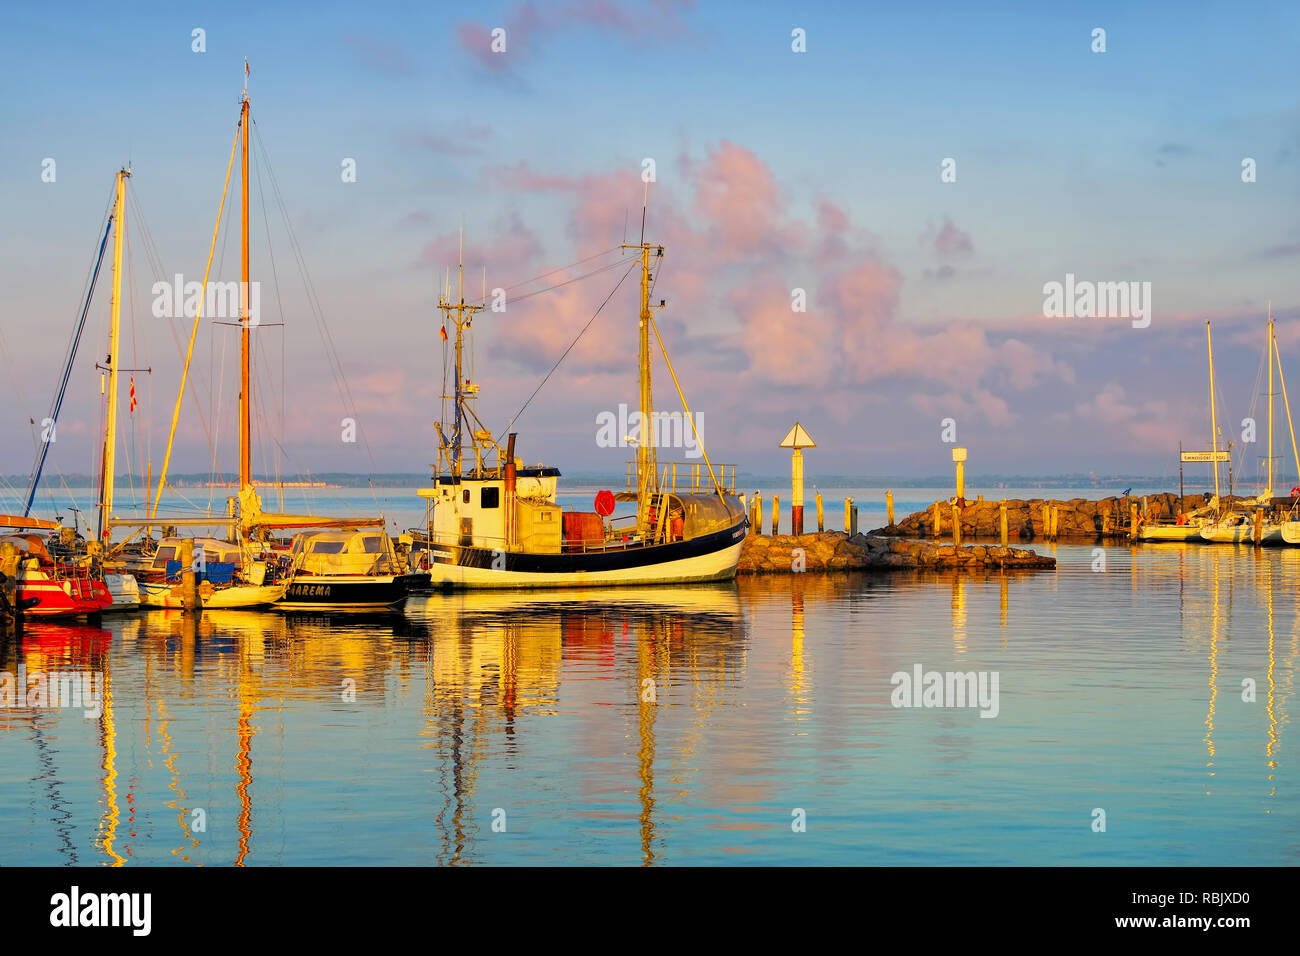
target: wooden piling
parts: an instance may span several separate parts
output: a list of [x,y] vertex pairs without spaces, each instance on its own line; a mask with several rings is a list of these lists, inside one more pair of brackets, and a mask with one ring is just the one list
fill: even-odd
[[932,529],[934,537],[938,538],[942,536],[940,505],[936,500],[932,507]]
[[887,489],[885,493],[887,517],[887,525],[891,526],[895,524],[894,509],[894,503],[892,490]]
[[1000,503],[1000,542],[1002,547],[1008,547],[1008,509],[1006,500],[1002,499]]
[[961,512],[960,499],[956,499],[952,505],[953,537],[954,546],[961,547]]
[[819,533],[824,531],[824,520],[823,495],[819,492],[815,494],[815,502],[817,521],[817,529]]
[[194,612],[201,610],[201,605],[199,600],[197,576],[193,568],[194,560],[194,539],[183,539],[180,544],[178,555],[178,559],[181,565],[181,572],[180,577],[182,606],[185,611]]
[[11,633],[16,636],[22,632],[22,613],[18,596],[18,576],[20,553],[13,544],[7,542],[0,545],[0,588],[0,633]]
[[855,503],[855,499],[851,497],[845,497],[845,532],[851,537],[857,534],[858,528],[858,510]]
[[1138,534],[1138,505],[1134,502],[1130,502],[1130,519],[1129,536],[1131,540],[1137,540]]
[[1253,540],[1256,547],[1262,546],[1262,521],[1263,513],[1262,509],[1256,508],[1254,514]]
[[753,513],[751,517],[751,524],[757,534],[761,534],[763,526],[763,497],[761,493],[756,491],[753,502]]
[[771,533],[774,537],[779,534],[780,506],[780,501],[779,496],[774,494],[772,498],[771,517]]
[[1042,536],[1046,541],[1050,535],[1050,506],[1045,500],[1041,506],[1041,528]]

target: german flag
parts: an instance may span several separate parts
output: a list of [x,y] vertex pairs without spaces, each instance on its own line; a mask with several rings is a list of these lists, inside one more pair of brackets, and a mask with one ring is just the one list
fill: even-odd
[[129,379],[129,394],[130,398],[129,403],[129,413],[133,414],[137,406],[136,392],[134,382],[133,375]]

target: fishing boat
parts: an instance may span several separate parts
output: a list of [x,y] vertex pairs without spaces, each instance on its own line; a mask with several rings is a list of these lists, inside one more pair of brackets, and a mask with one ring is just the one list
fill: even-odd
[[0,544],[12,544],[19,553],[17,580],[17,596],[25,617],[41,619],[92,616],[100,614],[112,605],[113,598],[101,575],[87,565],[56,561],[50,553],[40,535],[33,532],[0,536]]
[[[481,385],[468,381],[463,364],[463,334],[482,305],[464,302],[463,263],[458,267],[457,297],[452,300],[448,282],[438,306],[454,333],[454,385],[443,397],[454,402],[450,439],[435,422],[439,443],[433,486],[417,491],[426,501],[426,526],[411,532],[413,552],[426,549],[431,585],[442,588],[502,588],[581,587],[671,584],[725,580],[734,577],[748,524],[743,504],[735,493],[735,466],[714,466],[699,439],[698,430],[653,318],[659,307],[651,306],[652,261],[657,274],[665,249],[644,240],[644,207],[641,243],[619,247],[636,253],[640,276],[638,387],[640,416],[636,431],[636,461],[628,464],[626,488],[616,494],[607,489],[596,496],[592,511],[564,511],[555,499],[560,470],[542,464],[527,466],[515,454],[517,435],[511,431],[503,444],[484,426],[472,407]],[[659,466],[653,432],[655,418],[651,382],[651,335],[653,331],[704,461]],[[618,502],[635,506],[635,513],[613,516]]]

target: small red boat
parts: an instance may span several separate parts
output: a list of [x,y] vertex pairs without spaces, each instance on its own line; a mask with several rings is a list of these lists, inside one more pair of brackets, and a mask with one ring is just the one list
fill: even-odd
[[56,562],[51,556],[40,536],[33,534],[21,534],[0,537],[0,543],[11,543],[23,554],[19,567],[17,597],[20,602],[37,601],[27,607],[23,616],[30,618],[74,617],[100,613],[112,604],[112,596],[101,575],[79,565]]

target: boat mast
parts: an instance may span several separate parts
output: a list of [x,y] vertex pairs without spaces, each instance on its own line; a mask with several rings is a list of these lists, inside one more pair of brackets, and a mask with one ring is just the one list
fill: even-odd
[[1273,415],[1274,410],[1273,383],[1274,348],[1273,325],[1271,317],[1271,300],[1269,306],[1268,335],[1268,360],[1269,364],[1268,393],[1269,412],[1268,421],[1268,453],[1267,482],[1265,490],[1265,496],[1271,499],[1273,492]]
[[240,491],[251,487],[251,400],[250,377],[250,333],[249,202],[249,132],[251,105],[247,91],[248,66],[246,61],[241,115],[242,139],[241,172],[242,176],[241,215],[241,283],[240,287],[241,305],[241,385],[239,405],[240,421]]
[[453,431],[449,449],[451,475],[460,478],[462,463],[462,434],[465,418],[462,407],[465,397],[463,368],[463,331],[471,326],[473,315],[485,307],[486,303],[475,305],[466,305],[463,295],[463,230],[460,236],[457,300],[453,303],[449,299],[449,289],[445,288],[444,295],[440,296],[438,307],[455,326],[455,382],[453,395],[443,397],[454,399],[454,416]]
[[[639,249],[641,260],[638,372],[639,386],[639,413],[637,460],[638,488],[638,529],[643,535],[652,530],[649,515],[653,495],[658,493],[656,452],[652,443],[653,425],[653,408],[650,339],[651,322],[654,310],[650,307],[650,251],[652,246],[644,240],[648,187],[647,183],[642,218],[641,242],[636,245],[622,244],[623,249]],[[655,247],[657,259],[663,257],[663,247]]]
[[1212,449],[1215,483],[1215,492],[1216,504],[1220,493],[1218,459],[1217,454],[1217,420],[1214,389],[1213,358],[1210,322],[1207,321],[1207,344],[1209,367],[1210,400],[1212,431]]
[[125,183],[131,172],[123,167],[116,176],[114,256],[112,274],[111,310],[108,351],[103,368],[107,373],[107,402],[100,492],[97,525],[97,541],[104,542],[111,534],[109,522],[113,510],[115,464],[119,337],[125,215]]

